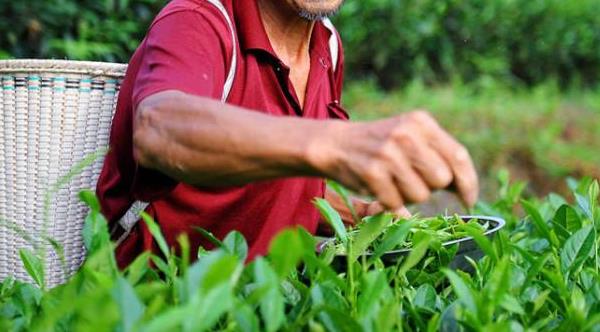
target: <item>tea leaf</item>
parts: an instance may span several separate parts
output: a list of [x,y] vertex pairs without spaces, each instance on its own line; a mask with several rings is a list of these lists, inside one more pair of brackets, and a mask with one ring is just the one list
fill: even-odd
[[353,205],[349,194],[345,188],[336,182],[331,180],[327,180],[327,186],[332,189],[341,197],[344,202],[345,206],[349,209],[353,218],[355,224],[357,224],[361,221],[356,212]]
[[27,272],[39,287],[43,289],[45,288],[44,269],[44,265],[41,259],[30,250],[25,248],[19,250],[19,254],[22,261],[24,267]]
[[450,282],[452,286],[455,293],[460,301],[470,312],[475,313],[477,312],[477,303],[475,299],[475,296],[472,290],[465,282],[460,276],[453,271],[446,269],[442,269],[442,272],[446,275]]
[[[403,275],[410,269],[420,262],[425,255],[429,246],[433,239],[431,235],[424,233],[417,233],[413,239],[413,247],[408,256],[402,264],[398,272],[401,275]],[[418,237],[417,234],[422,234],[422,236]]]
[[243,332],[256,332],[260,331],[259,327],[259,323],[258,319],[255,314],[254,311],[248,304],[239,304],[235,305],[235,307],[233,315],[239,329]]
[[223,248],[232,254],[237,256],[241,261],[245,261],[248,255],[248,245],[245,239],[242,234],[236,231],[232,231],[227,235],[223,241]]
[[336,233],[336,234],[344,244],[348,241],[348,238],[345,226],[338,212],[324,199],[320,198],[316,198],[314,201],[315,206],[317,207],[321,214],[332,227]]
[[552,233],[550,228],[543,218],[540,213],[534,205],[528,201],[524,200],[521,202],[524,209],[529,215],[539,233],[543,236],[554,246],[559,246],[558,240],[554,234]]
[[372,259],[376,259],[380,257],[386,252],[387,252],[398,246],[400,244],[404,242],[411,229],[414,225],[414,221],[410,220],[407,220],[400,223],[395,224],[391,226],[383,237],[380,243],[375,247],[374,252]]
[[145,212],[141,212],[140,215],[146,224],[149,230],[165,258],[169,259],[170,255],[169,248],[165,239],[160,229],[159,225],[155,223],[154,219],[148,214]]
[[220,248],[224,246],[223,242],[218,239],[210,232],[202,228],[198,227],[192,227],[197,231],[213,244],[216,248]]
[[357,231],[357,234],[354,239],[352,256],[350,257],[350,261],[353,261],[364,253],[372,242],[379,236],[390,223],[393,220],[394,216],[390,214],[378,214],[378,215],[367,217],[360,225]]
[[429,284],[422,284],[417,290],[413,302],[416,307],[425,309],[429,310],[433,313],[435,311],[437,296],[437,294],[434,287]]
[[469,236],[473,238],[473,239],[486,255],[495,262],[498,260],[496,252],[491,242],[483,233],[481,229],[470,224],[462,225],[461,229],[464,229]]
[[562,235],[568,237],[574,232],[581,228],[581,222],[580,218],[575,209],[568,205],[562,205],[556,212],[552,222],[556,225],[560,225],[560,227],[555,227],[560,230],[564,229],[567,233]]
[[565,274],[569,271],[574,271],[581,267],[585,261],[590,255],[592,252],[595,236],[592,225],[583,228],[573,234],[565,243],[560,253],[561,269]]
[[264,321],[266,331],[277,331],[283,324],[285,319],[284,310],[284,299],[279,289],[279,279],[276,273],[266,261],[262,258],[258,258],[254,264],[254,274],[257,285],[266,291],[260,301],[259,310]]
[[[269,257],[274,269],[280,277],[286,276],[294,270],[300,261],[304,254],[305,250],[303,243],[297,230],[290,230],[292,229],[281,232],[272,242],[269,252]],[[314,247],[308,250],[314,251]]]
[[121,319],[121,327],[122,331],[132,331],[134,325],[142,316],[144,312],[144,306],[138,298],[133,289],[125,278],[118,276],[112,292],[112,296],[116,302],[118,306]]
[[127,280],[130,284],[135,285],[141,280],[148,271],[150,267],[149,263],[151,252],[144,252],[137,257],[125,270],[127,278]]
[[377,308],[377,304],[385,293],[387,287],[389,287],[384,273],[381,271],[369,271],[363,278],[362,286],[360,295],[358,299],[358,311],[359,317],[373,317],[374,314]]

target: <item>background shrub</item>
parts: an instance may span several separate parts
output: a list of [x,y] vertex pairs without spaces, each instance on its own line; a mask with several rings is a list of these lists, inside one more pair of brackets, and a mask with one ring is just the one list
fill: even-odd
[[[600,74],[600,2],[595,0],[380,0],[348,0],[335,20],[346,44],[348,71],[353,78],[375,77],[380,85],[389,88],[417,79],[432,83],[454,80],[482,82],[491,78],[511,84],[530,85],[546,80],[555,80],[564,85],[575,83],[596,84]],[[22,1],[1,1],[0,9],[4,17],[0,22],[0,57],[35,58],[61,58],[126,62],[143,37],[150,22],[167,0],[26,0]]]
[[143,38],[149,25],[154,17],[167,2],[165,0],[21,0],[19,1],[0,1],[0,10],[3,14],[0,24],[0,57],[31,58],[66,58],[74,60],[87,60],[127,62],[135,49]]
[[372,75],[385,87],[397,86],[417,78],[429,82],[436,82],[457,79],[468,82],[491,78],[499,79],[508,83],[530,85],[546,80],[556,80],[562,84],[581,83],[588,85],[597,83],[600,71],[600,2],[593,0],[566,1],[559,0],[363,0],[348,2],[336,19],[345,43],[348,64],[354,77]]

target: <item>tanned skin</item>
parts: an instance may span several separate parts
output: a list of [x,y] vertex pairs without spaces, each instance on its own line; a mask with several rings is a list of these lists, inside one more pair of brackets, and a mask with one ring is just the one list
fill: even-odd
[[[378,200],[372,203],[355,199],[354,204],[359,216],[374,214],[385,209],[405,216],[409,214],[403,204],[423,202],[428,199],[432,191],[454,186],[462,200],[469,206],[474,205],[478,195],[478,179],[468,151],[450,135],[440,127],[433,117],[424,111],[416,111],[373,122],[349,122],[337,120],[314,120],[295,117],[276,117],[177,91],[164,91],[145,98],[138,106],[134,120],[133,137],[135,158],[144,167],[158,170],[182,182],[200,186],[243,185],[254,181],[293,176],[313,176],[332,179],[356,191],[373,195]],[[262,20],[273,49],[285,64],[291,68],[290,78],[301,106],[303,104],[310,67],[309,44],[314,22],[300,17],[298,10],[316,14],[335,11],[343,0],[258,0]],[[343,215],[346,222],[352,222],[350,213],[336,194],[328,190],[325,197]]]

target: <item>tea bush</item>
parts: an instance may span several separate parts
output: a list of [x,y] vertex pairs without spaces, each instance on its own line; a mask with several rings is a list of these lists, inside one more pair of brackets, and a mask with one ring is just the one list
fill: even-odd
[[[508,226],[491,241],[476,230],[469,232],[486,255],[478,261],[471,260],[471,272],[447,269],[447,264],[456,251],[456,247],[444,247],[431,235],[415,233],[412,237],[412,253],[392,265],[362,255],[370,242],[386,229],[391,216],[381,215],[370,218],[354,237],[347,237],[338,215],[323,201],[317,202],[325,218],[331,221],[339,240],[346,245],[346,267],[337,270],[332,268],[333,251],[326,249],[320,254],[315,252],[316,240],[302,229],[283,231],[272,243],[269,255],[244,265],[248,247],[242,236],[234,231],[221,241],[213,238],[220,248],[209,252],[199,249],[197,262],[190,262],[191,249],[186,237],[179,237],[181,257],[167,247],[158,227],[147,215],[143,216],[154,236],[161,255],[146,253],[137,258],[124,272],[117,269],[105,221],[92,194],[84,191],[81,196],[91,208],[84,235],[88,258],[80,270],[64,285],[48,290],[44,289],[42,264],[33,253],[22,252],[26,267],[39,285],[32,285],[9,279],[0,283],[0,328],[5,331],[208,331],[276,331],[280,330],[341,331],[389,331],[393,330],[442,331],[600,331],[600,258],[599,249],[600,209],[598,205],[599,185],[591,180],[569,181],[576,204],[571,204],[556,194],[541,200],[522,199],[523,183],[508,184],[506,173],[501,178],[500,197],[492,204],[479,204],[477,212],[488,215],[499,215],[506,219]],[[400,220],[399,227],[390,241],[400,243],[412,229],[409,222]],[[523,217],[514,213],[516,206],[526,211]]]
[[[348,74],[352,77],[374,76],[383,87],[393,87],[417,79],[429,82],[442,82],[452,80],[475,82],[492,78],[513,85],[529,85],[555,79],[563,84],[597,84],[600,71],[600,2],[593,0],[565,1],[561,0],[347,0],[335,21],[345,43]],[[0,2],[2,17],[0,23],[0,57],[68,58],[75,60],[93,60],[126,62],[143,37],[152,19],[168,0],[22,0]]]
[[362,0],[358,1],[347,1],[336,21],[345,42],[349,71],[354,76],[372,75],[385,87],[397,86],[416,78],[431,82],[447,81],[456,79],[469,82],[493,78],[512,85],[530,85],[549,80],[556,80],[565,85],[574,83],[597,84],[600,71],[600,6],[600,2],[593,0],[568,1],[558,0],[470,0],[466,1],[448,0]]

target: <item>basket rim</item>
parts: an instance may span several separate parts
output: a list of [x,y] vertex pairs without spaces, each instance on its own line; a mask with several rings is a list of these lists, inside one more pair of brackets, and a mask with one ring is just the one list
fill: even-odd
[[97,76],[124,77],[127,66],[127,64],[89,61],[61,60],[39,59],[11,59],[7,60],[0,60],[0,74],[17,73],[41,73],[79,74]]

